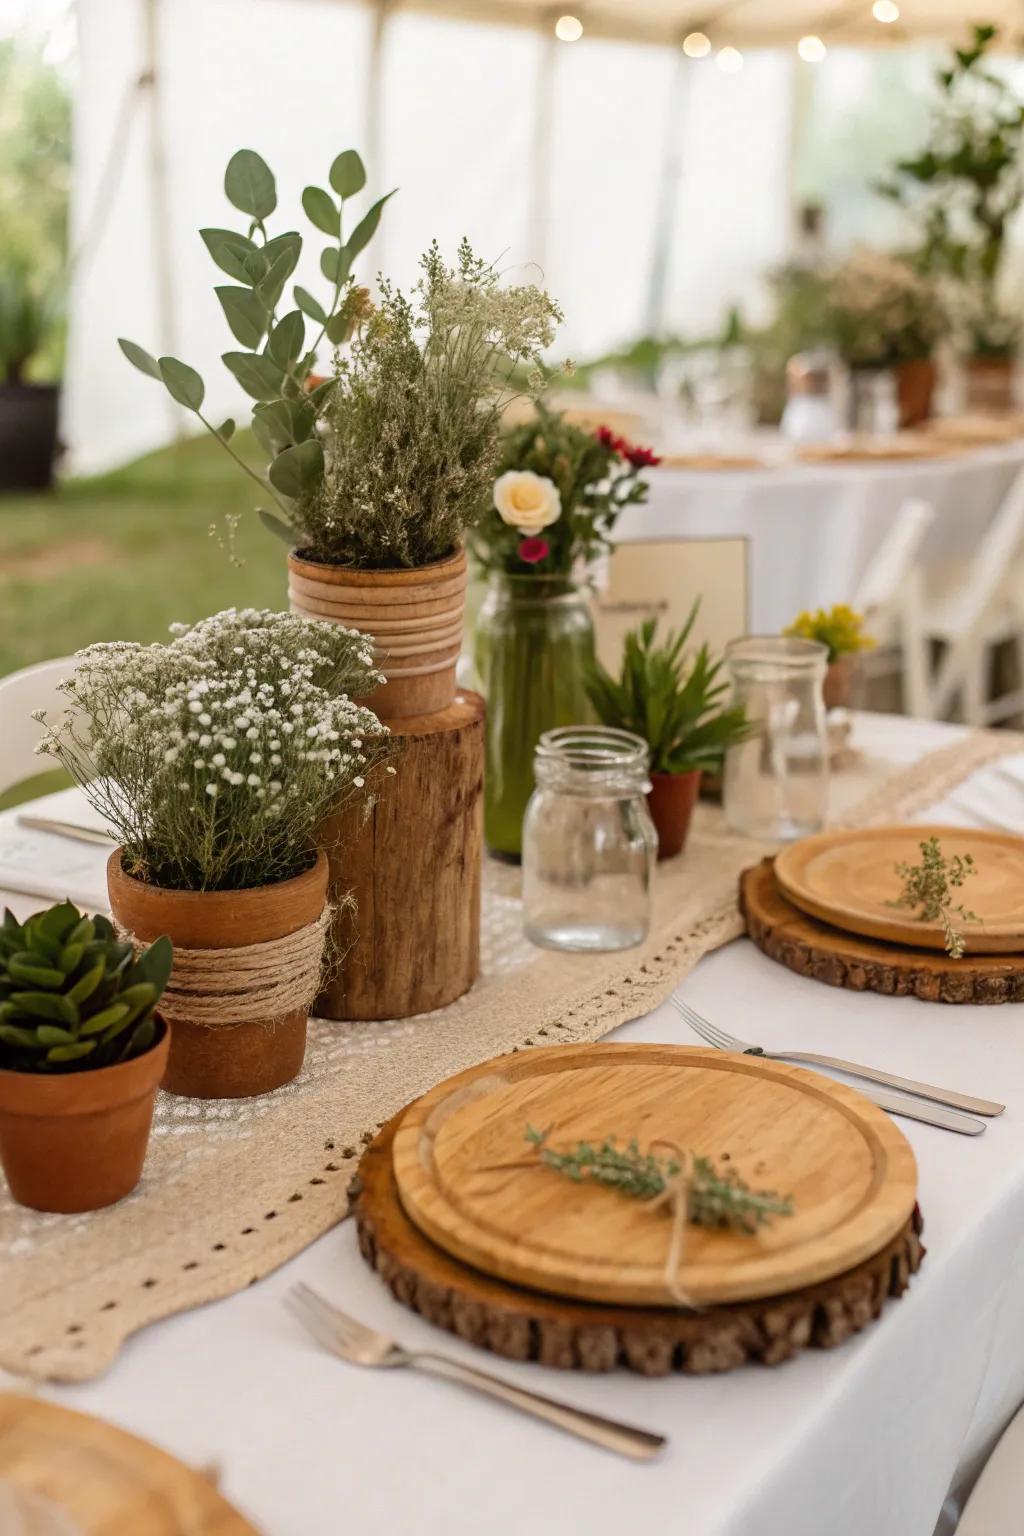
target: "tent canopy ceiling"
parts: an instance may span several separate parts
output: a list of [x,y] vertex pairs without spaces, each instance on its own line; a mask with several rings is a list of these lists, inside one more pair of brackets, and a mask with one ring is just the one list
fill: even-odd
[[899,20],[882,24],[873,16],[871,0],[772,0],[568,0],[548,6],[533,0],[382,0],[385,5],[510,24],[550,27],[557,16],[566,12],[581,18],[587,36],[676,44],[692,30],[705,31],[714,45],[747,48],[790,46],[807,33],[820,36],[826,44],[863,47],[898,46],[916,42],[963,42],[969,25],[991,23],[999,27],[1003,46],[1019,48],[1024,30],[1023,0],[898,0]]

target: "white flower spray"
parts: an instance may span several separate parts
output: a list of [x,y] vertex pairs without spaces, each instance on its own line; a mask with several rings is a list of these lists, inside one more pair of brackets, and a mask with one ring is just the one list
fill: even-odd
[[60,685],[69,702],[57,723],[36,712],[47,733],[37,750],[55,756],[75,778],[121,842],[127,872],[164,888],[196,890],[240,889],[287,879],[308,867],[323,819],[350,796],[365,791],[370,773],[388,755],[389,733],[374,714],[351,697],[371,691],[383,679],[374,666],[371,643],[358,632],[288,614],[232,609],[192,626],[174,625],[170,644],[145,646],[124,642],[91,646],[78,654],[75,675]]

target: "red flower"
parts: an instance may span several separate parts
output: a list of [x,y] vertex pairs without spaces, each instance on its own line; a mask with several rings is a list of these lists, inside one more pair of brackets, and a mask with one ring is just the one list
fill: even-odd
[[597,430],[595,434],[599,443],[611,452],[617,455],[621,455],[626,445],[623,439],[612,432],[608,426],[602,424]]
[[527,537],[522,539],[518,547],[518,555],[523,562],[531,565],[543,561],[550,552],[550,547],[545,539],[538,537]]
[[624,454],[631,466],[635,469],[657,466],[661,461],[660,457],[654,453],[652,449],[637,445],[633,446],[623,443],[623,450]]

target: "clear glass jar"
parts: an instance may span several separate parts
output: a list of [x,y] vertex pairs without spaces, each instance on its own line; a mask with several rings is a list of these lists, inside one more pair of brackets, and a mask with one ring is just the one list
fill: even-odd
[[484,836],[490,853],[517,862],[521,854],[524,812],[534,788],[534,753],[543,732],[593,718],[584,682],[586,670],[594,655],[594,634],[588,599],[568,577],[494,575],[476,625],[476,667],[487,703],[484,797]]
[[779,636],[747,636],[729,643],[724,653],[733,688],[733,702],[742,704],[758,730],[750,739],[728,749],[724,766],[723,809],[730,828],[769,842],[793,840],[820,831],[826,823],[828,792],[828,756],[823,689],[828,650],[816,641]]
[[643,739],[622,730],[582,725],[547,731],[540,738],[534,760],[536,787],[527,807],[523,832],[523,897],[525,934],[533,943],[549,948],[578,951],[608,951],[629,948],[644,940],[649,929],[651,887],[657,852],[657,835],[647,806],[649,750]]

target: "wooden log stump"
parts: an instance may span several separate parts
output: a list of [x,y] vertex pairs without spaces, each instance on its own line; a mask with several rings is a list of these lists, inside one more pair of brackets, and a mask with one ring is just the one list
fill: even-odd
[[462,690],[449,707],[433,713],[387,721],[397,741],[394,776],[381,773],[373,786],[377,796],[368,816],[364,806],[353,806],[326,824],[324,842],[331,862],[331,897],[339,902],[333,937],[340,960],[316,1005],[316,1013],[332,1019],[369,1020],[406,1017],[443,1007],[468,991],[479,974],[484,738],[484,703],[477,694]]
[[398,1301],[438,1327],[503,1357],[558,1368],[598,1372],[624,1367],[648,1376],[723,1372],[753,1360],[774,1366],[808,1347],[835,1348],[879,1316],[887,1298],[901,1296],[924,1258],[919,1209],[878,1253],[840,1276],[781,1296],[690,1311],[674,1308],[618,1306],[576,1301],[523,1289],[478,1271],[438,1248],[413,1225],[401,1206],[392,1163],[392,1145],[402,1114],[385,1126],[363,1156],[354,1187],[354,1210],[361,1253]]
[[857,991],[872,990],[886,995],[907,996],[950,1004],[973,1003],[990,1004],[1024,1001],[1024,955],[966,955],[957,961],[941,951],[912,948],[849,934],[799,910],[783,895],[775,879],[771,857],[742,873],[740,884],[740,904],[750,938],[767,956],[793,971],[829,985]]

